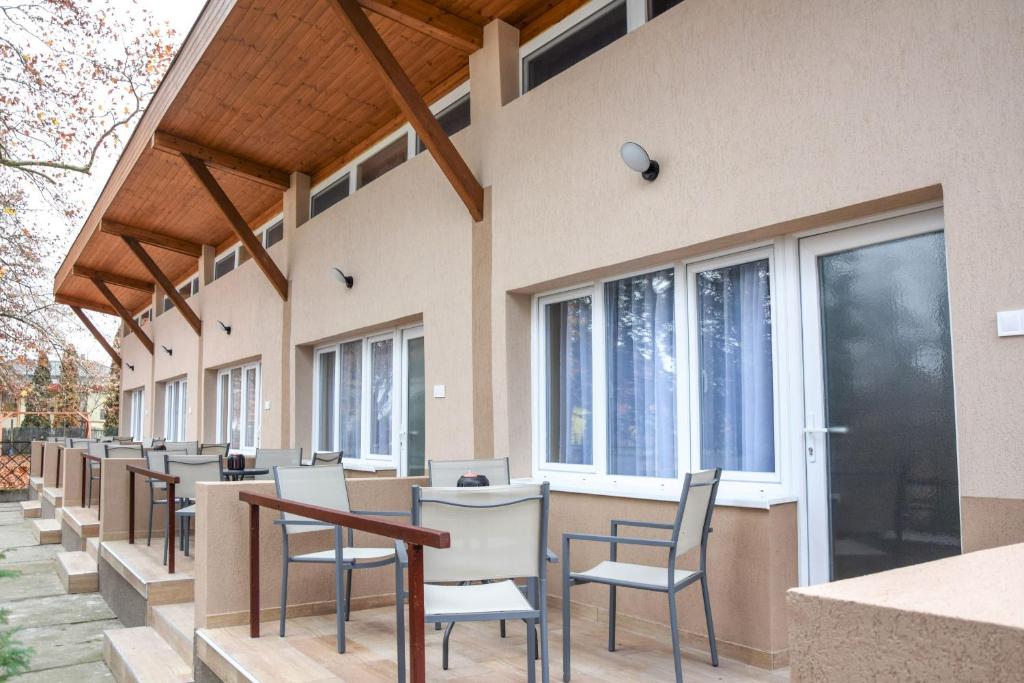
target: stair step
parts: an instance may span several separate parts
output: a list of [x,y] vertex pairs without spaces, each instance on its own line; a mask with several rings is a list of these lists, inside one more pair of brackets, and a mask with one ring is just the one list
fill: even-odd
[[187,683],[193,680],[193,670],[158,633],[155,629],[147,626],[104,631],[103,656],[117,683]]
[[62,537],[62,532],[61,523],[55,519],[33,519],[30,523],[32,530],[36,537],[38,544],[42,545],[51,544],[57,544],[61,543]]
[[38,494],[43,489],[44,483],[43,477],[33,476],[29,478],[29,484],[32,489]]
[[99,547],[100,541],[98,536],[89,538],[86,541],[86,552],[94,561],[98,563],[99,553]]
[[193,661],[193,648],[195,629],[195,606],[193,602],[162,605],[152,607],[150,623],[166,642],[171,645],[183,660],[190,665]]
[[21,501],[20,504],[24,518],[28,519],[35,518],[39,518],[41,513],[41,501],[37,500],[31,500],[27,501]]
[[51,487],[44,487],[42,491],[42,497],[54,507],[58,508],[62,507],[63,497],[63,488]]
[[58,575],[62,582],[67,593],[86,593],[98,591],[98,570],[96,561],[83,551],[59,552],[56,557]]

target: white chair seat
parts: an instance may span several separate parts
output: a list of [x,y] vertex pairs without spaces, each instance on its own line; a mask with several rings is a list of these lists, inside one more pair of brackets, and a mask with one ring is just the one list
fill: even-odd
[[535,611],[512,580],[492,583],[465,585],[448,585],[426,584],[424,588],[425,615],[472,614]]
[[[571,577],[575,579],[608,583],[627,583],[661,589],[667,589],[667,569],[663,567],[650,566],[619,562],[604,561],[591,569],[581,572],[572,572]],[[674,573],[675,585],[679,585],[695,572],[676,569]]]
[[192,505],[178,509],[176,512],[177,515],[182,516],[195,516],[196,505]]
[[[387,559],[394,556],[394,549],[390,548],[346,547],[343,550],[343,561],[371,561]],[[302,561],[320,560],[325,561],[333,561],[335,557],[335,550],[328,550],[292,556],[293,560]]]

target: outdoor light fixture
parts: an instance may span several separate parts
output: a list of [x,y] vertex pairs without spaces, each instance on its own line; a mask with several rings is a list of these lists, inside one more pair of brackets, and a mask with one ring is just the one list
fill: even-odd
[[620,154],[624,162],[633,170],[641,174],[644,179],[648,181],[653,181],[658,177],[659,171],[659,165],[657,161],[652,160],[646,150],[640,145],[634,142],[625,142],[620,149]]
[[173,349],[166,346],[162,345],[162,349],[169,355],[173,355]]
[[125,365],[130,371],[134,371],[135,368],[134,365],[127,363],[125,363]]
[[352,288],[354,284],[354,279],[351,275],[346,275],[342,270],[334,266],[332,269],[334,277],[340,282],[343,282],[347,288]]
[[231,335],[232,328],[231,326],[226,324],[222,321],[218,320],[218,323],[222,329],[227,335]]

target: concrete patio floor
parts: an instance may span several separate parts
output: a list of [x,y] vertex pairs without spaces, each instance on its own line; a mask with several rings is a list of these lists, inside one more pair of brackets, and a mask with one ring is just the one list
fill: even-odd
[[0,579],[0,605],[9,610],[9,625],[20,629],[16,636],[18,641],[34,650],[28,673],[12,678],[10,682],[85,683],[114,680],[102,659],[103,630],[122,627],[98,593],[66,594],[56,572],[54,556],[65,549],[60,544],[38,545],[21,513],[20,506],[16,503],[0,503],[0,547],[7,555],[0,563],[0,568],[18,571],[20,575],[14,578]]

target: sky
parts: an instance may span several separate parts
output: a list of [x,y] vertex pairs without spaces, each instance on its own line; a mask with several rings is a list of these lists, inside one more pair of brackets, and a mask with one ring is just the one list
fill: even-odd
[[[151,12],[158,23],[165,23],[175,31],[179,47],[197,18],[204,4],[204,0],[104,0],[104,4],[127,14],[145,9]],[[99,160],[92,175],[86,178],[80,196],[76,198],[82,209],[82,215],[88,215],[105,184],[118,158],[120,149]],[[82,219],[68,221],[54,211],[53,222],[47,223],[53,231],[57,246],[52,269],[56,271],[82,226]],[[82,355],[105,364],[110,362],[109,357],[88,331],[76,321],[70,341]],[[88,311],[89,317],[109,340],[114,337],[119,322],[116,317]],[[128,140],[129,134],[123,134],[121,139]]]

